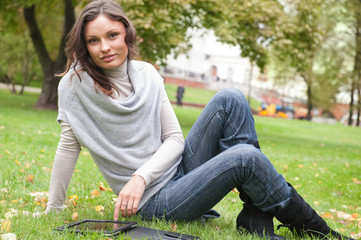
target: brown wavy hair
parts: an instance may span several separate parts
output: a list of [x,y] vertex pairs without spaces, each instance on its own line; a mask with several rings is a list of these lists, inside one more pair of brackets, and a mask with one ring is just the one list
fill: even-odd
[[111,0],[95,0],[84,7],[76,21],[72,29],[67,37],[67,41],[65,51],[67,58],[67,63],[65,71],[57,76],[63,76],[72,68],[80,79],[79,71],[86,71],[94,81],[95,83],[96,90],[100,90],[107,95],[112,96],[115,90],[118,91],[116,87],[106,76],[101,68],[94,63],[86,47],[85,34],[85,25],[100,15],[104,15],[114,21],[118,21],[123,23],[126,31],[125,42],[128,47],[128,60],[135,59],[137,54],[135,47],[136,37],[136,30],[126,15],[122,7],[117,3]]

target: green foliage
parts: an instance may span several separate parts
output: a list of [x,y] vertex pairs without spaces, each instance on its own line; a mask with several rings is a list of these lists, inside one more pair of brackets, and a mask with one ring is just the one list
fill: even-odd
[[157,62],[164,64],[164,60],[171,52],[176,55],[179,53],[183,53],[191,47],[188,43],[190,37],[187,33],[188,28],[192,26],[192,17],[188,7],[190,1],[164,0],[165,1],[147,0],[139,0],[137,1],[129,0],[127,1],[122,1],[121,4],[130,20],[132,21],[137,31],[138,37],[138,44],[141,58],[154,63]]
[[279,18],[283,11],[279,1],[273,0],[251,0],[245,1],[229,0],[223,1],[195,1],[193,7],[198,10],[201,25],[209,29],[213,29],[216,35],[220,41],[236,46],[240,46],[242,57],[249,57],[251,61],[256,63],[262,70],[265,68],[268,58],[267,57],[268,52],[267,48],[273,41],[274,37],[277,33],[280,23]]

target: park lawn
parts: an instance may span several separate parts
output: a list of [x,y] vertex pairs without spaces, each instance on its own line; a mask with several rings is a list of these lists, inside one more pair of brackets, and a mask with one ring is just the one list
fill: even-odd
[[[0,218],[3,224],[1,230],[15,233],[19,239],[108,239],[97,235],[85,237],[59,234],[51,229],[72,221],[76,218],[112,219],[115,194],[108,190],[100,190],[109,187],[97,169],[86,149],[81,152],[67,195],[72,198],[67,201],[67,208],[60,214],[51,213],[40,217],[31,217],[32,213],[42,213],[46,205],[48,188],[53,160],[59,138],[60,128],[56,121],[57,112],[32,109],[39,95],[27,93],[22,96],[10,95],[6,90],[0,90],[0,160],[1,164],[0,175]],[[302,195],[326,220],[331,227],[348,235],[361,232],[361,129],[347,127],[339,124],[331,125],[324,125],[303,121],[254,117],[262,150],[270,159],[281,174],[296,187]],[[235,230],[235,219],[242,208],[237,193],[231,192],[214,208],[223,215],[218,219],[210,220],[205,224],[200,221],[190,222],[142,221],[133,217],[140,225],[164,230],[197,235],[205,239],[239,239],[240,237]],[[178,117],[185,136],[200,113],[199,109],[174,106],[175,111]],[[289,230],[281,229],[279,233],[285,236],[290,235]],[[258,239],[251,236],[244,236],[244,239]]]

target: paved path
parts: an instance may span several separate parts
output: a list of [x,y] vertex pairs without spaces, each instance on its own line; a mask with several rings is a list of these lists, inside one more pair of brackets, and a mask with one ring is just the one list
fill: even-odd
[[[41,88],[37,88],[25,86],[25,87],[24,91],[29,92],[37,93],[41,93]],[[1,83],[0,84],[0,89],[9,89],[9,86],[7,84]],[[21,89],[21,86],[17,85],[15,86],[17,91]]]

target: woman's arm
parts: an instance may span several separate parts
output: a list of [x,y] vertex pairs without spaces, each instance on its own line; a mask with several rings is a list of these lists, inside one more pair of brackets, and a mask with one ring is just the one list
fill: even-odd
[[167,97],[166,101],[163,101],[161,112],[162,143],[160,147],[155,153],[152,158],[142,165],[133,175],[140,175],[145,181],[147,186],[155,179],[159,177],[167,170],[173,165],[175,164],[183,152],[184,148],[184,138],[178,121],[170,102]]
[[81,149],[80,145],[73,132],[69,124],[65,122],[60,123],[62,129],[61,136],[54,159],[49,191],[49,198],[47,207],[46,212],[49,212],[50,210],[61,211],[65,200],[66,194],[70,180],[74,171],[75,166]]
[[162,144],[155,154],[134,173],[131,179],[123,188],[120,192],[115,206],[114,219],[117,220],[119,215],[120,210],[123,217],[134,215],[137,211],[139,202],[144,192],[146,186],[159,177],[168,169],[178,161],[184,150],[184,138],[179,123],[164,89],[164,95],[161,112]]

